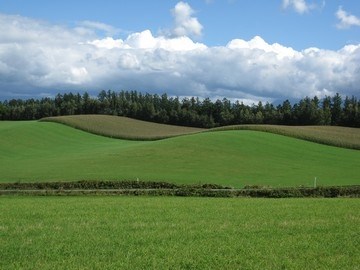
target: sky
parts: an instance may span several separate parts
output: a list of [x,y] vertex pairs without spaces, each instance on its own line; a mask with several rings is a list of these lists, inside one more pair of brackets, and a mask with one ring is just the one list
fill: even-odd
[[134,90],[180,97],[195,96],[202,98],[238,100],[250,104],[260,101],[277,103],[286,99],[296,100],[309,96],[325,97],[339,93],[344,96],[360,96],[360,1],[351,0],[193,0],[183,1],[161,0],[156,1],[140,0],[125,1],[107,0],[78,1],[18,0],[0,0],[0,99],[51,97],[60,92],[88,92],[95,95],[101,90]]

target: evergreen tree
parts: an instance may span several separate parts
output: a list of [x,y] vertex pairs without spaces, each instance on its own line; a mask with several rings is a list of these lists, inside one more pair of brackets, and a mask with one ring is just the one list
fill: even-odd
[[342,99],[338,92],[332,99],[331,115],[332,114],[331,120],[331,124],[334,125],[339,125],[342,117]]

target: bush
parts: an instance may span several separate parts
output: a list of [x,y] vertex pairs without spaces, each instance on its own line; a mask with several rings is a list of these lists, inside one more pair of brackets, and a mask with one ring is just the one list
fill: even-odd
[[79,181],[75,182],[45,182],[23,183],[18,182],[14,183],[0,183],[0,195],[8,194],[27,195],[86,195],[90,194],[115,195],[133,195],[138,196],[142,195],[155,196],[188,196],[211,197],[250,197],[273,198],[326,197],[324,198],[343,197],[360,197],[360,186],[340,186],[307,188],[303,187],[293,188],[272,188],[260,186],[247,186],[242,189],[233,189],[215,184],[181,185],[166,182],[128,181]]

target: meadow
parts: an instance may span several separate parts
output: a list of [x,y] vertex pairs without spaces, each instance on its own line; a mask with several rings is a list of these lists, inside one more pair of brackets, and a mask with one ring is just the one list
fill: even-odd
[[199,269],[355,269],[360,265],[359,236],[360,217],[359,213],[360,201],[356,199],[236,199],[210,198],[150,197],[55,197],[1,196],[0,201],[0,269]]
[[203,131],[204,129],[188,127],[169,125],[155,123],[133,119],[125,117],[104,115],[75,115],[71,116],[64,116],[43,118],[41,121],[61,123],[69,126],[95,134],[113,138],[133,140],[157,140],[181,135],[190,134]]
[[228,126],[216,128],[210,131],[238,130],[250,130],[266,132],[282,135],[305,140],[322,144],[346,148],[360,150],[360,129],[358,128],[343,127],[337,126],[295,126],[273,125],[236,125],[232,126]]
[[359,169],[360,151],[328,146],[270,133],[246,130],[238,131],[234,130],[230,131],[206,132],[155,141],[136,141],[113,139],[95,135],[66,126],[54,123],[30,121],[26,122],[0,122],[0,161],[1,167],[0,182],[98,180],[128,180],[163,181],[188,184],[201,183],[215,183],[239,188],[248,185],[289,186],[312,186],[316,176],[319,185],[348,185],[359,184],[360,167]]
[[[359,200],[350,198],[314,199],[275,199],[121,196],[18,196],[0,195],[0,269],[287,269],[355,269],[360,264],[359,237],[358,229],[360,224]],[[261,128],[232,127],[214,132],[137,122],[125,118],[114,124],[111,117],[103,121],[103,117],[85,118],[80,121],[86,128],[67,123],[40,122],[36,121],[0,122],[0,182],[37,182],[91,180],[126,180],[163,181],[179,184],[194,184],[211,183],[240,188],[250,184],[277,187],[313,186],[315,176],[319,185],[359,185],[360,167],[360,151],[316,143],[278,134]],[[341,133],[344,129],[338,128],[328,131],[312,128],[323,138],[340,138],[351,143],[352,135]],[[95,135],[101,131],[108,137]],[[290,132],[300,134],[294,128]]]
[[246,130],[205,132],[155,141],[134,141],[108,138],[92,134],[56,123],[29,121],[10,122],[2,121],[0,125],[0,162],[1,166],[0,181],[5,182],[97,180],[126,180],[163,181],[184,184],[213,183],[240,188],[246,185],[285,186],[313,186],[315,176],[319,185],[359,185],[360,166],[360,151],[328,146],[270,133]]
[[333,126],[292,126],[270,125],[239,125],[227,126],[210,129],[204,129],[188,127],[167,125],[150,122],[142,121],[125,117],[102,115],[73,115],[71,116],[49,117],[41,119],[40,121],[53,122],[64,124],[69,126],[95,134],[113,138],[133,140],[155,140],[206,131],[249,130],[267,132],[296,138],[318,143],[334,146],[360,150],[360,129],[356,128]]

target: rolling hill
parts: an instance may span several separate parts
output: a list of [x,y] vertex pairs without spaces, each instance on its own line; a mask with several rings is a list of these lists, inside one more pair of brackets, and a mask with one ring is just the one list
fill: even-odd
[[42,181],[101,180],[132,180],[136,179],[185,183],[216,183],[238,187],[247,185],[292,186],[311,186],[316,176],[319,185],[344,185],[359,184],[360,169],[358,165],[360,160],[360,151],[323,145],[271,133],[247,130],[236,130],[212,132],[205,132],[154,141],[135,141],[106,138],[56,123],[29,121],[31,122],[12,122],[2,121],[0,125],[0,182],[31,181]]
[[50,117],[41,119],[40,121],[53,122],[64,124],[69,126],[95,134],[113,138],[132,140],[157,140],[181,135],[190,134],[203,131],[204,129],[197,128],[167,125],[143,121],[124,117],[105,115],[75,115],[71,116]]
[[318,143],[352,149],[356,149],[360,150],[360,129],[356,128],[341,127],[335,126],[291,126],[269,125],[242,125],[228,126],[211,129],[205,129],[186,127],[167,125],[137,120],[125,117],[102,115],[74,115],[72,116],[49,117],[41,120],[41,121],[61,123],[69,126],[95,134],[113,138],[133,140],[157,140],[181,135],[192,134],[199,132],[206,131],[245,130],[251,130],[267,132],[301,139]]

